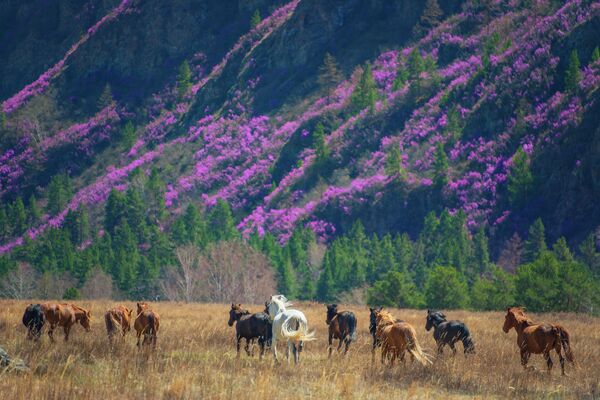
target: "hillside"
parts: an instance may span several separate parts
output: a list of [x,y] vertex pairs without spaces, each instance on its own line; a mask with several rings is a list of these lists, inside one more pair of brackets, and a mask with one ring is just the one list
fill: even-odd
[[[322,245],[351,234],[359,220],[367,235],[406,234],[420,244],[431,212],[443,220],[449,213],[471,244],[482,229],[494,261],[506,268],[501,257],[515,234],[527,239],[530,226],[540,217],[551,244],[563,236],[574,250],[600,225],[598,163],[600,60],[600,5],[594,1],[460,1],[440,2],[339,1],[321,2],[316,0],[219,2],[124,0],[120,2],[82,3],[47,2],[48,14],[13,1],[0,8],[0,21],[16,21],[2,26],[2,140],[0,144],[0,194],[5,205],[0,251],[12,262],[22,260],[27,248],[67,226],[85,209],[86,234],[71,234],[70,245],[82,251],[117,233],[109,215],[111,189],[125,194],[138,189],[144,229],[132,228],[142,260],[152,258],[148,245],[161,233],[172,238],[190,203],[208,219],[219,217],[218,199],[232,208],[232,222],[244,238],[269,233],[285,244],[298,228],[309,228]],[[431,264],[485,271],[475,255],[464,260],[431,257]],[[326,266],[314,262],[310,273],[315,279]],[[281,275],[284,261],[268,254]],[[45,271],[40,257],[25,259]],[[143,261],[134,261],[136,274],[145,269]],[[371,284],[382,277],[377,273],[366,280]],[[594,274],[598,261],[586,264]],[[69,271],[60,260],[55,268]]]

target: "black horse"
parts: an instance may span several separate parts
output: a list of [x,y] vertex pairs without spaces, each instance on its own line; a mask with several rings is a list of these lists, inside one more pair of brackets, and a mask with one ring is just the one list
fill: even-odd
[[260,357],[262,358],[264,354],[265,346],[270,346],[272,335],[272,325],[268,314],[263,313],[263,312],[252,314],[247,310],[241,308],[241,304],[231,304],[230,317],[228,323],[229,326],[233,326],[234,322],[237,321],[236,328],[237,350],[237,355],[239,358],[240,344],[242,338],[246,339],[245,351],[251,357],[249,346],[257,338],[260,348]]
[[[369,331],[371,334],[373,339],[372,350],[372,361],[376,360],[375,359],[375,353],[377,347],[381,346],[381,343],[379,339],[376,334],[377,328],[376,316],[376,312],[382,311],[383,307],[378,308],[369,308],[370,312],[370,318]],[[396,322],[405,322],[400,319],[396,319]],[[404,355],[402,355],[400,360],[403,360]]]
[[357,322],[355,314],[350,311],[346,311],[338,312],[338,308],[337,304],[327,305],[327,313],[326,324],[329,325],[328,349],[329,353],[329,357],[331,357],[332,351],[332,343],[333,339],[339,339],[338,352],[344,342],[345,344],[344,356],[347,353],[350,343],[356,340],[356,332]]
[[28,331],[27,337],[28,339],[39,340],[41,333],[43,327],[45,323],[45,317],[42,308],[40,304],[31,304],[27,306],[22,319],[23,324],[27,327]]
[[428,310],[425,328],[428,332],[433,326],[434,330],[433,335],[437,345],[438,353],[440,355],[443,351],[443,346],[448,345],[456,355],[455,343],[462,340],[465,355],[469,353],[475,353],[475,347],[469,331],[465,324],[459,321],[447,321],[445,316],[442,312],[433,310]]

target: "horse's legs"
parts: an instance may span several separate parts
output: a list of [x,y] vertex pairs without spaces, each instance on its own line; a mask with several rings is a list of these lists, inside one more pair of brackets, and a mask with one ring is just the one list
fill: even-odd
[[153,349],[156,349],[157,343],[157,332],[154,332],[153,336],[152,337],[152,343]]
[[455,356],[457,351],[455,347],[454,341],[453,343],[452,340],[449,344],[449,346],[452,350],[453,352],[453,356]]
[[136,331],[137,339],[137,344],[136,344],[139,349],[141,343],[140,343],[142,332],[140,331]]
[[565,359],[562,354],[561,349],[561,344],[559,340],[555,345],[555,349],[559,357],[561,368],[561,373],[564,377],[565,374],[566,376],[564,366],[565,368]]
[[337,349],[338,354],[339,353],[341,349],[343,343],[343,339],[341,338],[340,337]]
[[520,352],[521,356],[521,363],[525,370],[529,369],[528,368],[527,365],[530,354],[527,350],[523,349],[522,348]]
[[390,367],[393,367],[394,365],[395,360],[397,357],[397,351],[395,350],[391,352]]
[[274,360],[277,364],[279,362],[278,359],[276,342],[276,338],[274,334],[271,341],[271,347],[274,358]]
[[350,343],[351,343],[351,339],[348,337],[347,337],[344,342],[345,342],[344,356],[346,355],[349,349]]
[[546,360],[548,369],[547,370],[548,374],[550,374],[552,369],[553,365],[552,359],[551,359],[549,351],[547,351],[543,353],[543,356],[545,360]]
[[53,342],[54,342],[53,334],[54,328],[55,330],[55,325],[51,324],[48,331],[48,335],[52,343]]
[[382,344],[381,357],[381,361],[382,365],[385,365],[385,360],[387,356],[387,346]]
[[292,349],[293,344],[292,343],[289,339],[287,342],[286,353],[286,360],[289,365],[290,362],[290,352]]
[[373,341],[372,350],[372,364],[375,360],[375,357],[377,345],[377,341],[374,337]]
[[329,332],[328,339],[328,358],[331,358],[332,352],[332,344],[333,336],[332,332]]
[[249,349],[250,343],[250,339],[246,338],[245,350],[248,356],[251,356],[250,351],[250,347]]
[[237,341],[236,346],[237,353],[236,357],[239,358],[240,354],[240,348],[241,336],[237,335],[236,336]]
[[438,355],[444,354],[443,353],[443,348],[445,344],[443,341],[439,341],[437,344],[437,349]]
[[299,362],[299,354],[300,352],[299,345],[297,346],[294,342],[292,345],[292,350],[293,352],[295,365],[297,365]]
[[65,342],[68,341],[69,334],[70,328],[70,326],[65,325],[63,328],[65,336],[64,337]]
[[260,354],[259,357],[262,361],[264,355],[265,345],[265,341],[263,339],[259,339]]

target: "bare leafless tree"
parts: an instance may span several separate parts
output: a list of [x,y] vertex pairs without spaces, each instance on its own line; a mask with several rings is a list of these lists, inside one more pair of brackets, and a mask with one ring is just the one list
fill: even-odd
[[37,278],[35,284],[35,297],[42,299],[61,299],[67,288],[75,286],[76,280],[73,276],[66,272],[59,275],[53,272],[47,271]]
[[89,299],[110,299],[114,297],[114,289],[112,277],[99,268],[95,268],[86,281],[81,290],[82,298]]
[[26,299],[34,297],[36,288],[36,283],[40,274],[28,264],[24,263],[19,263],[16,269],[5,275],[0,282],[0,296],[8,298],[20,299]]

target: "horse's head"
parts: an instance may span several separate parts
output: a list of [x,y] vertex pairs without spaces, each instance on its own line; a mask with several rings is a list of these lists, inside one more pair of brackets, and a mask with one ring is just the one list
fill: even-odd
[[517,318],[515,314],[515,309],[511,307],[507,308],[507,313],[505,316],[505,320],[502,328],[505,333],[509,333],[510,329],[517,326]]
[[370,312],[370,323],[369,330],[372,334],[373,333],[376,331],[377,323],[376,318],[376,314],[377,312],[382,310],[384,308],[382,307],[377,308],[369,308]]
[[337,314],[338,310],[338,305],[336,304],[331,304],[326,306],[327,308],[327,313],[326,324],[329,325],[333,319]]
[[282,295],[271,296],[271,301],[267,303],[267,311],[269,316],[272,321],[279,312],[285,311],[287,306],[292,304],[288,302],[286,297]]
[[228,325],[231,327],[235,321],[239,321],[239,320],[242,315],[246,315],[250,312],[241,308],[241,304],[236,304],[232,303],[231,308],[229,313],[230,317],[228,321]]
[[82,312],[80,319],[79,317],[79,322],[84,329],[88,332],[92,331],[91,330],[91,325],[90,327],[91,319],[91,312],[86,310],[83,310],[83,314]]
[[442,312],[433,310],[428,310],[428,313],[426,319],[426,323],[425,330],[430,331],[432,327],[436,326],[442,322],[446,321],[446,317]]
[[148,309],[148,304],[144,302],[138,302],[137,305],[137,313],[138,315],[142,313],[144,310]]

